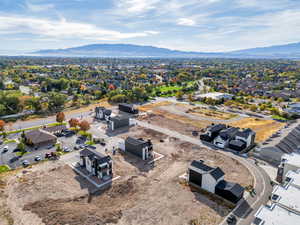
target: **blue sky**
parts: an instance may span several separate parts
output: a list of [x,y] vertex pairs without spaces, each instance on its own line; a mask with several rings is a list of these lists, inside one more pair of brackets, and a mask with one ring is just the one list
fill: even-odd
[[8,52],[13,53],[52,48],[64,48],[97,43],[126,43],[156,46],[182,50],[220,52],[248,48],[266,46],[296,42],[300,42],[300,0],[0,0],[0,53]]

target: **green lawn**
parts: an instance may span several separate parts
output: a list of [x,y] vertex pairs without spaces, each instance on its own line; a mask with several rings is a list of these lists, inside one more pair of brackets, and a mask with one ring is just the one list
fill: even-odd
[[29,153],[30,152],[16,152],[16,156],[21,156],[21,157]]
[[0,165],[0,173],[3,173],[11,170],[11,168],[7,165]]
[[[170,97],[175,95],[177,91],[184,89],[182,88],[187,88],[193,86],[195,83],[195,81],[189,81],[191,82],[187,82],[187,84],[182,86],[177,86],[179,85],[170,86],[172,85],[168,86],[164,85],[156,88],[156,90],[161,92],[161,95],[159,96],[166,97]],[[167,93],[169,92],[175,92],[173,93]]]

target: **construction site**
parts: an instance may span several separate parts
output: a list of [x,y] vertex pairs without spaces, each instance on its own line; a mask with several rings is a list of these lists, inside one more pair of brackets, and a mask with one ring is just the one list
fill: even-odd
[[1,202],[0,217],[1,225],[11,224],[32,225],[39,225],[44,224],[48,225],[65,224],[87,225],[106,224],[145,224],[149,225],[166,224],[180,225],[185,224],[192,224],[196,221],[209,225],[217,224],[225,218],[231,210],[233,206],[210,195],[206,195],[190,187],[187,183],[180,180],[179,176],[185,173],[190,162],[195,159],[204,160],[208,165],[220,167],[225,173],[226,180],[239,183],[244,187],[252,185],[254,181],[250,172],[241,163],[225,155],[169,136],[151,129],[135,126],[126,133],[120,134],[117,138],[123,138],[130,136],[138,138],[151,139],[156,152],[165,156],[154,163],[148,163],[136,157],[119,152],[112,156],[114,165],[114,171],[120,178],[104,189],[98,189],[85,179],[74,171],[70,166],[66,164],[63,157],[58,161],[47,161],[29,168],[14,171],[1,176]]

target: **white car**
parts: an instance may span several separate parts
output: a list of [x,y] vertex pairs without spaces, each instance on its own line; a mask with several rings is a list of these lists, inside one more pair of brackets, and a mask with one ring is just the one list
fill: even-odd
[[8,146],[4,146],[2,152],[3,153],[9,152],[8,151]]
[[66,152],[70,152],[71,150],[67,147],[63,147],[63,151]]
[[41,160],[41,156],[35,156],[35,161],[40,161]]

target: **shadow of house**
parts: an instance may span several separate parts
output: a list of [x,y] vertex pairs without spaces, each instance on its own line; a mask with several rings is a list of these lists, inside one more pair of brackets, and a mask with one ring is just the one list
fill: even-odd
[[129,152],[126,152],[120,151],[120,153],[126,162],[130,164],[136,168],[141,172],[145,172],[146,173],[155,168],[155,162],[149,164],[149,161],[141,160],[140,158],[133,154]]
[[109,129],[106,130],[105,134],[110,137],[112,137],[122,134],[129,132],[130,128],[130,126],[125,126],[127,127],[122,127],[117,129],[113,131]]

